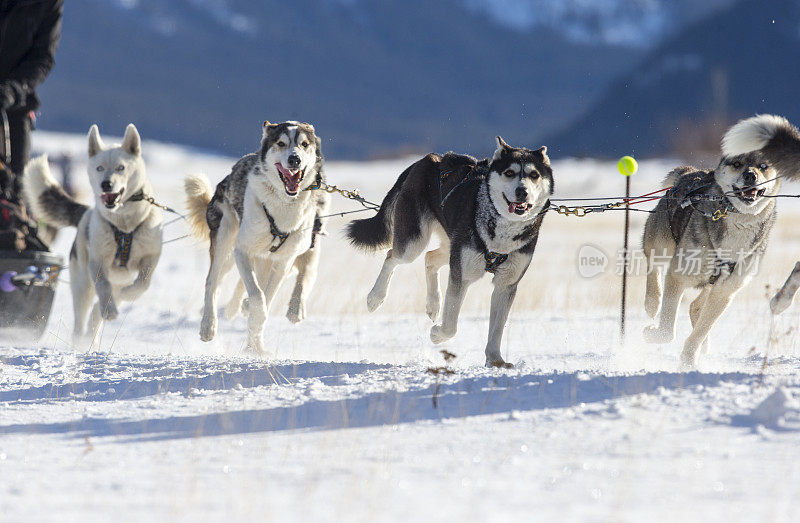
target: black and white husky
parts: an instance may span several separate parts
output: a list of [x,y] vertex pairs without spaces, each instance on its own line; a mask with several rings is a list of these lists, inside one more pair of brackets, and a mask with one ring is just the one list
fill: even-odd
[[153,193],[142,156],[140,136],[134,124],[129,124],[120,145],[105,147],[96,124],[91,127],[88,137],[88,173],[95,200],[94,208],[84,205],[70,198],[51,174],[46,156],[35,158],[27,165],[23,179],[23,188],[26,201],[37,217],[57,227],[76,226],[77,233],[70,255],[70,280],[74,311],[74,338],[79,342],[84,334],[86,318],[96,294],[97,299],[90,317],[88,334],[93,335],[103,319],[114,320],[118,314],[117,304],[121,301],[134,301],[148,289],[162,250],[162,210],[151,203]]
[[[234,166],[230,174],[219,183],[213,193],[206,177],[202,175],[189,175],[185,181],[189,218],[194,235],[210,241],[210,267],[206,282],[204,308],[199,335],[204,342],[214,338],[217,326],[217,293],[221,278],[236,264],[241,278],[225,313],[230,319],[242,309],[248,314],[248,350],[263,352],[262,333],[270,303],[284,278],[294,266],[299,271],[287,315],[291,322],[298,322],[305,318],[305,302],[316,278],[319,255],[314,239],[322,227],[321,215],[330,201],[326,192],[308,189],[323,182],[321,142],[311,124],[289,121],[277,124],[264,122],[260,151],[242,157]],[[245,288],[248,294],[247,306],[242,307],[242,298]]]
[[443,155],[429,154],[406,169],[383,200],[380,210],[375,217],[351,222],[347,233],[353,244],[374,250],[391,246],[379,275],[367,299],[368,310],[375,311],[385,299],[391,275],[398,265],[412,262],[426,249],[433,234],[440,238],[440,248],[426,252],[427,298],[426,312],[434,322],[439,318],[441,299],[438,275],[439,269],[449,263],[450,270],[441,323],[432,327],[429,337],[437,345],[455,336],[459,312],[468,286],[488,272],[493,274],[489,336],[485,352],[487,366],[508,366],[499,352],[502,334],[519,282],[530,264],[540,229],[554,186],[552,171],[545,147],[535,150],[511,147],[497,136],[497,148],[491,160],[478,161],[471,157],[450,153]]

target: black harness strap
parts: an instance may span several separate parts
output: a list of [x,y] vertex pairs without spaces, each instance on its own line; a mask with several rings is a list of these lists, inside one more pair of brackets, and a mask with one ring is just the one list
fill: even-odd
[[112,224],[109,223],[110,226],[114,235],[114,239],[116,244],[115,260],[118,260],[120,267],[126,267],[130,257],[132,245],[133,236],[136,231],[136,229],[128,233],[123,232]]
[[490,251],[488,249],[484,251],[485,271],[491,273],[495,273],[499,266],[507,260],[509,255]]
[[262,206],[270,225],[270,234],[274,237],[273,244],[276,239],[278,241],[277,245],[273,245],[269,250],[274,253],[282,246],[289,237],[290,233],[284,233],[277,227],[274,219],[268,211],[265,205],[263,203]]
[[[738,212],[726,195],[718,196],[706,194],[708,188],[712,187],[713,183],[707,183],[699,176],[692,180],[688,187],[681,187],[675,186],[665,193],[664,198],[674,199],[677,203],[673,206],[669,216],[670,229],[674,240],[679,243],[693,213],[696,212],[706,218],[715,221],[726,218],[729,213]],[[694,204],[706,201],[716,201],[721,202],[721,206],[711,210],[704,209]]]

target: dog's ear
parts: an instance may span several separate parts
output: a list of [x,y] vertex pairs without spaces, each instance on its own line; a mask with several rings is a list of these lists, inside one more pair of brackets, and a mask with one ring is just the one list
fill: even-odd
[[93,124],[90,129],[88,136],[88,154],[90,158],[93,157],[101,152],[106,148],[100,136],[99,129],[97,125]]
[[315,166],[318,172],[321,172],[323,163],[324,161],[324,157],[322,151],[322,142],[320,137],[315,134],[314,136],[315,140],[316,157]]
[[262,128],[262,141],[267,138],[269,130],[274,127],[278,125],[279,124],[274,124],[270,122],[266,119],[263,123]]
[[550,160],[547,154],[547,146],[542,145],[539,149],[538,148],[535,152],[540,154],[545,164],[549,164]]
[[121,147],[124,151],[132,155],[136,155],[137,156],[141,154],[141,138],[134,124],[131,123],[127,126]]
[[501,157],[503,153],[511,148],[503,139],[499,134],[496,138],[497,148],[493,156],[493,161]]

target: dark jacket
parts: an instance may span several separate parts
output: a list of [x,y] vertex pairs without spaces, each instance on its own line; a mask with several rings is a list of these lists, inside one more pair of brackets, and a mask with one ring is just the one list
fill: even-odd
[[46,77],[54,65],[54,56],[60,35],[63,0],[0,0],[0,88],[12,94],[14,102],[10,110],[36,110],[39,106],[39,101],[34,90]]

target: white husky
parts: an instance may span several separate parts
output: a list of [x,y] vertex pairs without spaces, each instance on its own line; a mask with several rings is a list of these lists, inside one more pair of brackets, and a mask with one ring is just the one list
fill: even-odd
[[26,202],[38,218],[58,227],[77,226],[77,233],[70,255],[70,281],[73,298],[74,316],[73,338],[80,340],[85,334],[86,317],[95,295],[99,298],[92,310],[88,333],[93,336],[103,319],[114,320],[118,314],[117,304],[120,300],[129,301],[137,299],[148,287],[161,253],[162,241],[162,211],[147,201],[152,197],[152,190],[141,154],[141,138],[135,126],[129,123],[121,146],[106,147],[101,139],[97,125],[91,127],[88,138],[88,172],[96,206],[90,207],[77,202],[67,194],[51,174],[46,156],[40,156],[30,161],[26,167],[23,179],[23,189]]

